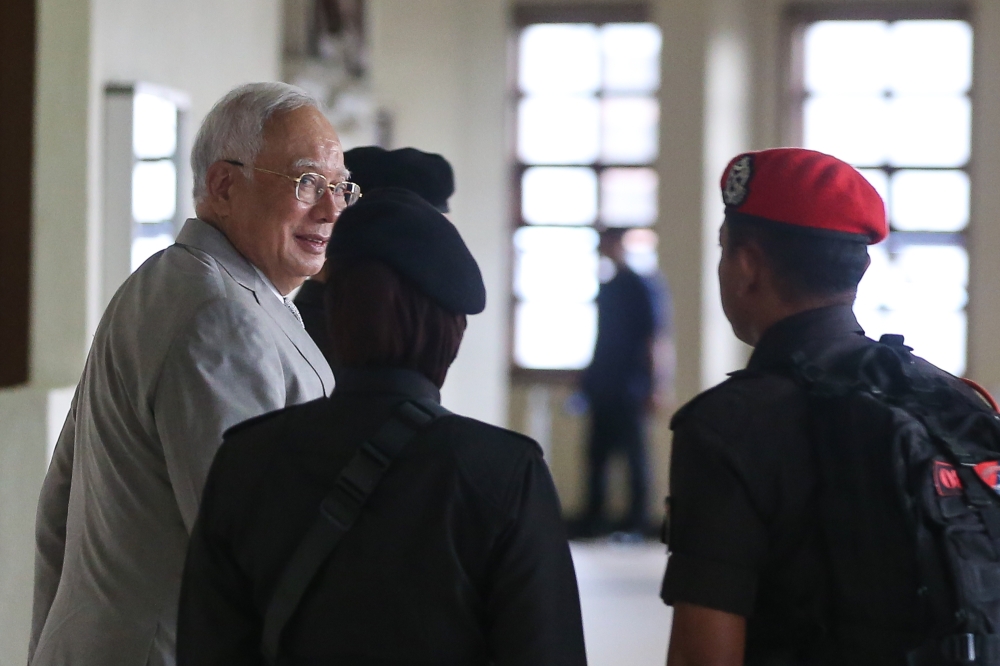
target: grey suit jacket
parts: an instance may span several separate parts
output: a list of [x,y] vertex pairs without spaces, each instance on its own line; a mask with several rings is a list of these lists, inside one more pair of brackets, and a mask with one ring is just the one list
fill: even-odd
[[135,666],[172,664],[179,588],[189,534],[197,514],[201,491],[224,429],[268,411],[318,398],[332,391],[333,377],[326,360],[300,324],[220,231],[199,219],[188,220],[174,245],[148,260],[120,287],[103,317],[43,485],[37,512],[34,608],[28,663],[38,666]]

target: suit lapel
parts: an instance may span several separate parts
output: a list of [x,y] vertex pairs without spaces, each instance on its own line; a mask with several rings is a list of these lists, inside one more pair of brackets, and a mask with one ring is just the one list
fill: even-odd
[[288,308],[274,294],[270,292],[268,287],[255,273],[256,287],[253,291],[257,301],[278,326],[320,378],[324,388],[324,392],[329,395],[333,388],[328,375],[324,376],[319,368],[328,367],[327,362],[313,340]]
[[196,218],[187,219],[177,238],[177,243],[194,247],[205,252],[215,258],[237,283],[252,292],[256,301],[278,326],[320,379],[325,393],[329,395],[333,388],[332,377],[328,364],[315,343],[289,310],[260,278],[252,264],[235,249],[222,232],[206,222]]

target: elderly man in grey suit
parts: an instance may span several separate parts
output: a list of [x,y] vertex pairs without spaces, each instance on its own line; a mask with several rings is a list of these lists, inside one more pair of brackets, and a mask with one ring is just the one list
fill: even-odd
[[200,128],[192,154],[197,218],[187,220],[174,245],[148,260],[118,290],[99,325],[85,369],[43,485],[37,514],[35,591],[29,663],[39,666],[172,665],[178,596],[185,553],[204,482],[224,430],[253,416],[327,395],[334,384],[329,366],[305,330],[287,294],[323,266],[326,243],[338,214],[360,194],[348,181],[338,135],[305,92],[285,84],[267,83],[240,86],[217,103]]

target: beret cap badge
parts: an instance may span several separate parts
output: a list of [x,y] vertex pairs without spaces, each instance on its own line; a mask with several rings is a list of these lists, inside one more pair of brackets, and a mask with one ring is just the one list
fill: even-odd
[[733,163],[728,173],[723,191],[723,199],[726,206],[739,206],[746,200],[748,193],[748,185],[753,173],[753,157],[749,155],[743,155]]

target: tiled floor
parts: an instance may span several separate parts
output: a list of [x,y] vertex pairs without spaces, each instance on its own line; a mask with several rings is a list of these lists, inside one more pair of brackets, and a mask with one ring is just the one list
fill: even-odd
[[665,547],[660,543],[618,544],[603,542],[574,543],[572,549],[580,591],[589,666],[664,666],[672,612],[658,597],[666,559]]

